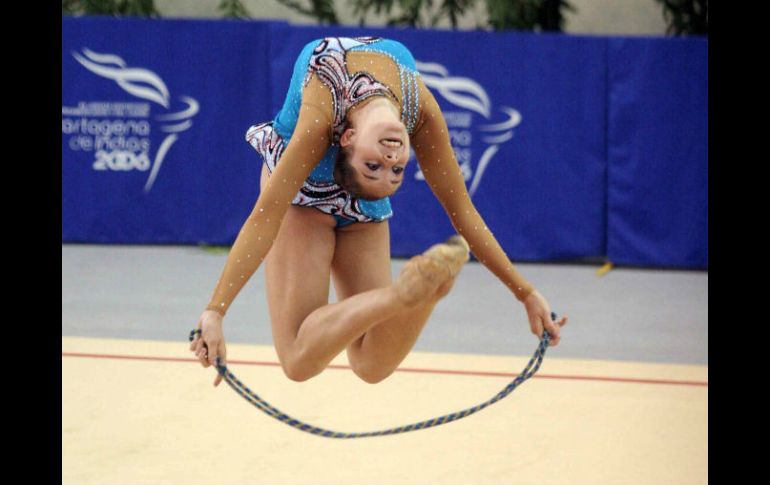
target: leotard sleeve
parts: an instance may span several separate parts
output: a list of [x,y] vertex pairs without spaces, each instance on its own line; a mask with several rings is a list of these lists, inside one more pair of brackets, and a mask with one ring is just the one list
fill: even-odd
[[261,192],[253,209],[243,225],[230,251],[223,270],[206,308],[224,315],[239,292],[263,261],[277,235],[284,216],[290,204],[315,166],[320,162],[332,141],[332,106],[331,93],[314,75],[303,89],[303,99],[295,131],[270,177]]
[[451,145],[447,125],[439,106],[431,92],[420,78],[419,85],[419,93],[424,103],[415,131],[411,138],[417,160],[427,182],[449,217],[453,226],[468,242],[474,256],[504,283],[514,294],[518,300],[523,301],[535,288],[518,272],[499,244],[470,199],[461,170]]

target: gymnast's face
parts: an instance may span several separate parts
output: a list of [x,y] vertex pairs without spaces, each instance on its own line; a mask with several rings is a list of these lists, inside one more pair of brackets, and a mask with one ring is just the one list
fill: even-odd
[[349,164],[355,172],[355,177],[362,191],[366,193],[367,198],[378,199],[393,195],[403,182],[405,168],[409,160],[410,150],[408,133],[403,123],[390,119],[370,119],[366,122],[358,123],[355,128],[350,128],[344,132],[340,140],[341,147],[352,147],[352,155],[349,160]]

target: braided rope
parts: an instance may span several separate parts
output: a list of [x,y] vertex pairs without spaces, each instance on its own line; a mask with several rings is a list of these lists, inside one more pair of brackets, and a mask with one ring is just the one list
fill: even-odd
[[[263,412],[280,421],[301,431],[316,435],[330,438],[347,439],[392,435],[434,427],[467,417],[495,403],[509,395],[512,391],[522,383],[533,376],[539,369],[550,340],[550,335],[545,329],[542,338],[533,356],[520,374],[494,396],[481,404],[453,413],[407,425],[369,432],[340,432],[329,430],[305,423],[282,412],[257,395],[244,384],[217,358],[216,372],[222,375],[227,384],[246,400]],[[196,333],[200,335],[201,329],[190,331],[189,340],[193,341]],[[556,314],[552,312],[552,319],[556,320]]]

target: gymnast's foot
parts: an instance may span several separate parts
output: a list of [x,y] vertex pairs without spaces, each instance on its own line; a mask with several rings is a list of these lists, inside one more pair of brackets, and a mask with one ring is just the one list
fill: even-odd
[[422,254],[411,258],[402,270],[394,285],[397,294],[403,303],[408,306],[413,306],[432,297],[438,292],[440,297],[445,295],[462,267],[469,259],[469,247],[463,236],[455,235],[443,243],[434,245]]

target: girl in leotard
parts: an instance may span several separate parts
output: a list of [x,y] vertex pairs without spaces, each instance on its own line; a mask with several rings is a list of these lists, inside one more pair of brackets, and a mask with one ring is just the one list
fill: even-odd
[[[532,332],[540,338],[545,328],[552,336],[551,345],[557,345],[567,316],[552,321],[548,302],[515,268],[473,205],[449,140],[448,128],[436,100],[421,79],[408,48],[393,40],[369,37],[347,38],[324,38],[308,43],[298,56],[285,103],[273,121],[252,126],[245,137],[264,159],[260,194],[233,245],[207,307],[198,320],[199,333],[189,347],[205,368],[215,364],[218,357],[226,363],[226,347],[222,326],[224,315],[243,286],[264,260],[268,304],[275,347],[284,372],[291,380],[302,381],[321,373],[335,357],[345,350],[353,372],[366,382],[375,383],[389,376],[409,353],[438,301],[449,292],[462,266],[469,259],[469,251],[499,279],[525,307]],[[458,234],[408,261],[394,282],[391,275],[388,219],[393,215],[388,197],[402,184],[411,147],[433,193],[441,203]],[[334,283],[338,302],[328,303],[330,279]]]

